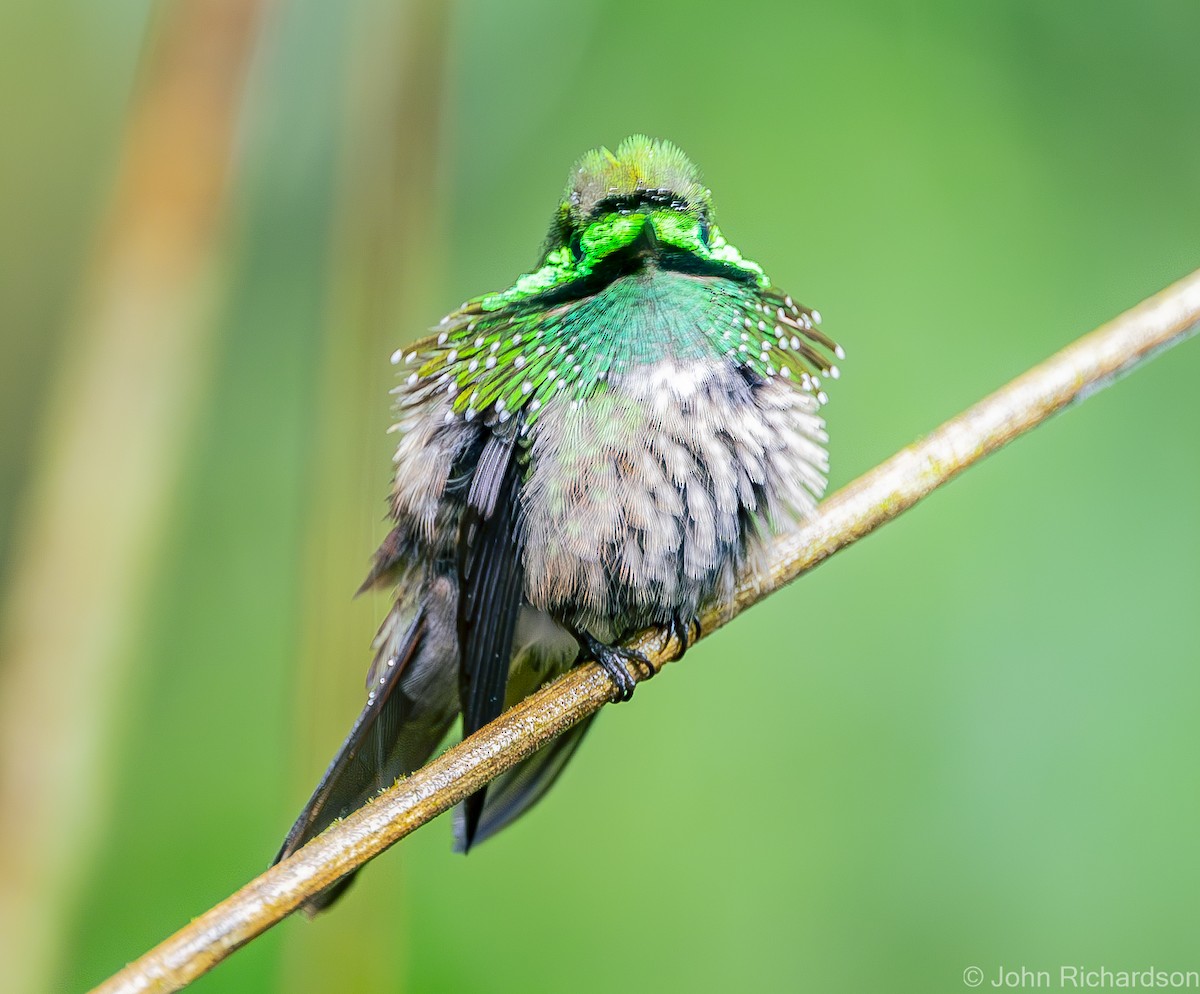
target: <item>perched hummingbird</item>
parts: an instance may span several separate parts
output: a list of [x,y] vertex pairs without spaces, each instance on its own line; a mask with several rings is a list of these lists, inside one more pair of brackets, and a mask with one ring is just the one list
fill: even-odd
[[[837,377],[842,350],[816,328],[820,316],[775,288],[759,265],[742,256],[715,224],[709,191],[684,153],[667,142],[634,135],[616,148],[591,150],[575,165],[538,265],[504,290],[470,300],[441,321],[432,334],[392,358],[404,367],[397,397],[396,471],[390,503],[393,526],[362,588],[395,588],[395,603],[376,636],[365,707],[282,847],[280,860],[396,780],[423,766],[461,712],[466,736],[581,659],[596,658],[628,700],[635,682],[627,666],[646,661],[619,644],[640,630],[657,626],[686,643],[703,605],[729,603],[739,569],[753,565],[769,535],[809,512],[824,489],[827,465],[820,376]],[[547,791],[575,751],[589,726],[585,721],[478,792],[455,811],[456,847],[464,851],[512,822]],[[348,877],[308,902],[309,912],[326,907],[350,882]]]

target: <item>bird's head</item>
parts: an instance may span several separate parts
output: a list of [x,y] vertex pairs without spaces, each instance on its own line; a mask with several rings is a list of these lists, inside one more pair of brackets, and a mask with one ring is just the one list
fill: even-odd
[[617,277],[648,264],[671,270],[722,277],[764,286],[769,285],[761,267],[744,257],[728,243],[714,221],[710,191],[702,184],[698,170],[682,151],[668,141],[637,135],[625,139],[613,152],[604,146],[586,153],[573,168],[562,200],[555,214],[539,266],[518,279],[512,287],[485,300],[485,310],[548,294],[569,296],[591,292]]

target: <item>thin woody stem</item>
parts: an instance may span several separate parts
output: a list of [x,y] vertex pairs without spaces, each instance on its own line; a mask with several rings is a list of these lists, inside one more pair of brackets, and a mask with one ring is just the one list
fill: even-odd
[[[176,933],[96,989],[104,993],[178,990],[296,909],[303,902],[459,802],[616,697],[617,687],[598,664],[592,663],[575,668],[390,789]],[[780,538],[770,549],[768,572],[743,578],[730,605],[708,611],[701,620],[704,635],[898,515],[973,464],[1070,405],[1080,401],[1200,328],[1200,274],[1199,270],[1059,352],[830,497],[800,532]],[[669,637],[647,633],[629,646],[643,652],[657,672],[679,648]]]

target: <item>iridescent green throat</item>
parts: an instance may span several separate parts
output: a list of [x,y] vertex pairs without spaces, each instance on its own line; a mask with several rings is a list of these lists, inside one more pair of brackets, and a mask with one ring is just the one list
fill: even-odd
[[446,392],[452,400],[447,418],[483,416],[503,422],[520,413],[528,428],[553,397],[582,400],[606,389],[610,378],[633,364],[724,357],[764,378],[783,376],[824,402],[819,377],[839,375],[828,354],[841,358],[841,350],[816,328],[820,316],[774,288],[762,268],[729,244],[713,221],[709,191],[700,184],[695,167],[672,145],[638,136],[627,140],[613,154],[602,148],[583,157],[573,174],[555,217],[540,265],[505,290],[472,299],[442,320],[432,336],[392,358],[413,367],[401,392],[422,385]]

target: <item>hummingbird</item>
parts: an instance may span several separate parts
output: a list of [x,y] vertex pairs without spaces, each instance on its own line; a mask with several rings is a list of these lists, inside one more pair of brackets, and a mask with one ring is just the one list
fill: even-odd
[[[390,495],[391,527],[361,589],[394,589],[394,602],[374,640],[365,707],[276,856],[276,862],[428,760],[460,714],[464,738],[577,662],[594,658],[614,680],[618,700],[629,700],[636,682],[629,666],[654,670],[622,641],[645,629],[659,629],[685,650],[704,607],[731,603],[738,574],[759,564],[768,538],[810,513],[827,485],[824,377],[837,379],[842,350],[819,329],[820,314],[797,303],[724,237],[696,166],[672,143],[635,134],[616,147],[590,150],[574,165],[537,264],[506,289],[468,300],[410,348],[397,350],[395,473]],[[511,823],[549,790],[586,734],[590,718],[500,776],[455,809],[455,848],[464,852]],[[308,901],[310,914],[329,906],[351,882],[348,876]]]

